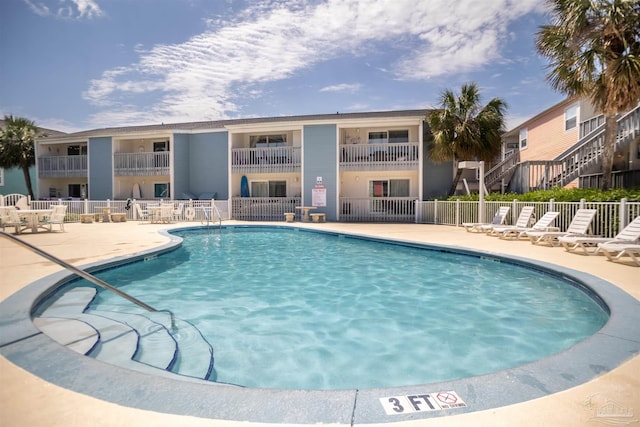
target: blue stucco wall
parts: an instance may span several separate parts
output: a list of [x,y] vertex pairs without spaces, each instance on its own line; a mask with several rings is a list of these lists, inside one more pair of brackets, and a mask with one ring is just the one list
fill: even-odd
[[322,182],[326,189],[327,206],[319,208],[313,212],[326,213],[328,220],[337,220],[337,213],[336,198],[337,192],[337,129],[336,125],[308,125],[303,128],[304,135],[303,148],[303,156],[304,172],[303,179],[303,204],[310,207],[312,203],[312,190],[315,186],[317,177],[322,177]]
[[[228,180],[229,175],[228,160],[229,156],[228,139],[228,132],[215,132],[189,135],[189,151],[188,155],[189,161],[189,187],[188,191],[196,196],[196,197],[203,193],[217,193],[216,198],[225,200],[229,198],[228,191]],[[182,197],[177,192],[175,197]]]
[[[18,168],[13,168],[9,169],[4,169],[4,185],[0,185],[0,194],[6,195],[15,193],[20,194],[27,195],[28,193],[23,171]],[[32,188],[34,192],[34,197],[38,197],[37,183],[35,170],[35,166],[29,169],[32,184]]]
[[172,195],[174,199],[179,199],[183,198],[182,194],[190,191],[189,172],[189,134],[174,134],[172,147],[174,164],[173,175],[174,183],[173,181]]
[[88,143],[89,195],[90,199],[96,200],[113,199],[113,168],[112,137],[101,137],[99,138],[90,138]]
[[429,200],[447,198],[449,190],[453,181],[453,161],[438,163],[434,163],[426,157],[424,158],[423,179],[423,200]]

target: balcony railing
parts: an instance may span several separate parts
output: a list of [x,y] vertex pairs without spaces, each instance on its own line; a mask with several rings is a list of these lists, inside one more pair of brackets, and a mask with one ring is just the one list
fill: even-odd
[[383,144],[345,144],[340,146],[340,170],[413,170],[419,167],[419,143],[385,143]]
[[232,149],[232,173],[277,173],[300,172],[301,168],[301,156],[299,147],[286,146],[288,147],[258,148],[244,148]]
[[284,221],[284,213],[293,213],[297,212],[295,207],[301,205],[301,197],[234,197],[232,200],[232,218],[237,220],[258,221]]
[[415,221],[415,204],[418,198],[412,197],[366,197],[364,198],[340,198],[340,215],[339,220],[342,222],[380,222],[411,223]]
[[170,175],[170,161],[169,152],[145,152],[141,153],[114,153],[114,175],[119,176],[147,176]]
[[87,177],[87,155],[75,155],[73,156],[54,156],[38,157],[38,176],[41,178]]

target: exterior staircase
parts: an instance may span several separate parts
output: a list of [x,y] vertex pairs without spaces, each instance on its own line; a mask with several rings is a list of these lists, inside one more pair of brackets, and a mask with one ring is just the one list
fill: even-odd
[[[601,169],[605,127],[601,116],[588,121],[590,131],[583,135],[578,142],[553,160],[520,162],[518,149],[485,173],[485,187],[494,188],[501,183],[508,191],[522,193],[530,191],[549,189],[559,186],[563,187],[581,176],[598,173]],[[618,129],[615,152],[626,149],[634,139],[640,137],[640,104],[632,110],[618,118]]]
[[54,340],[70,349],[101,361],[129,369],[161,376],[185,379],[193,381],[215,381],[214,359],[212,347],[194,326],[187,322],[177,319],[171,319],[167,313],[161,312],[140,314],[135,312],[135,308],[130,308],[131,312],[122,312],[123,307],[119,306],[117,311],[104,306],[94,309],[88,308],[98,292],[92,287],[78,287],[67,291],[33,319],[35,325]]

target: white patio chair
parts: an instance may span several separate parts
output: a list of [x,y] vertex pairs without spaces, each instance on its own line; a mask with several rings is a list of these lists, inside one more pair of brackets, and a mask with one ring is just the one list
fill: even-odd
[[174,220],[178,221],[182,220],[182,218],[184,210],[184,204],[185,203],[181,202],[177,205],[179,206],[173,211],[173,216]]
[[148,210],[143,210],[138,203],[134,203],[134,207],[139,224],[144,222],[145,221],[150,222],[150,214]]
[[174,214],[174,207],[172,203],[162,203],[160,209],[160,221],[164,223],[169,223],[173,220]]
[[27,197],[22,197],[16,202],[15,207],[18,209],[23,210],[30,209],[29,203]]
[[65,232],[64,225],[64,220],[66,215],[67,207],[66,205],[53,205],[52,208],[52,213],[49,217],[45,219],[45,223],[49,225],[49,231],[53,231],[53,226],[57,224],[62,232]]
[[18,211],[15,207],[5,207],[0,210],[0,223],[4,232],[6,227],[14,227],[15,231],[15,234],[20,234],[22,227],[26,225],[26,222],[19,216]]

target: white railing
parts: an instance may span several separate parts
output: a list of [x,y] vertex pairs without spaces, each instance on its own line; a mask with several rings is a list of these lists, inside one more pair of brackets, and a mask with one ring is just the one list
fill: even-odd
[[[640,202],[628,202],[625,198],[618,202],[587,202],[583,200],[578,202],[557,202],[553,200],[545,202],[520,202],[515,200],[511,202],[484,202],[484,218],[491,218],[500,206],[511,206],[510,212],[507,218],[507,223],[514,223],[523,206],[534,206],[534,212],[535,218],[540,218],[546,211],[556,211],[561,212],[554,224],[562,230],[566,230],[578,208],[596,209],[598,211],[594,220],[591,233],[607,237],[613,237],[632,220],[640,214]],[[415,221],[419,223],[459,226],[464,222],[477,222],[479,217],[479,203],[472,201],[440,201],[436,200],[417,202]]]
[[412,170],[417,168],[419,164],[418,149],[419,145],[416,141],[411,143],[395,143],[373,144],[346,144],[340,145],[340,170]]
[[[60,200],[47,200],[31,201],[31,207],[35,209],[47,209],[51,207],[49,206],[62,204],[67,206],[67,212],[65,218],[65,222],[80,222],[80,214],[87,214],[102,215],[102,211],[101,207],[110,206],[112,213],[125,213],[127,220],[138,220],[135,210],[134,208],[126,209],[127,200]],[[135,203],[139,204],[142,209],[146,209],[150,206],[168,203],[173,203],[174,210],[178,210],[179,205],[183,203],[183,210],[174,218],[178,221],[183,221],[206,222],[206,218],[205,209],[215,209],[223,220],[229,219],[228,203],[224,200],[155,200],[135,200]],[[193,217],[189,215],[188,207],[193,208]]]
[[231,217],[236,220],[259,221],[283,221],[285,217],[284,213],[297,213],[296,207],[301,205],[301,197],[233,197],[231,203],[232,208]]
[[[339,222],[375,222],[416,223],[459,226],[464,222],[477,222],[479,217],[479,201],[418,201],[413,198],[390,197],[392,198],[340,198]],[[631,202],[624,199],[616,202],[558,202],[554,200],[543,202],[522,202],[515,200],[511,202],[484,201],[484,218],[491,218],[501,205],[511,207],[506,223],[514,224],[523,206],[534,206],[534,218],[539,218],[548,211],[557,211],[561,213],[555,223],[562,231],[566,229],[579,208],[597,209],[597,213],[590,233],[607,237],[613,237],[623,228],[636,217],[640,215],[640,202]],[[284,222],[284,212],[295,212],[299,218],[299,210],[294,209],[302,203],[300,197],[286,198],[247,198],[235,197],[230,202],[226,200],[177,200],[171,201],[149,200],[137,200],[143,209],[161,203],[172,203],[176,210],[181,202],[184,208],[176,221],[207,222],[205,210],[216,209],[223,220],[229,219]],[[80,222],[80,214],[102,214],[101,206],[111,206],[113,212],[126,214],[127,220],[136,220],[135,209],[126,210],[127,200],[39,200],[30,202],[33,209],[46,209],[53,205],[62,204],[67,206],[66,222]]]
[[114,153],[114,176],[145,176],[170,175],[170,152],[144,152],[142,153]]
[[339,219],[342,222],[385,222],[410,223],[415,221],[415,204],[418,200],[414,197],[364,197],[360,198],[340,198]]
[[87,177],[87,155],[75,155],[73,156],[47,156],[38,158],[38,177],[43,178],[72,177]]
[[257,148],[240,148],[232,149],[232,173],[276,173],[299,172],[301,169],[301,151],[299,147],[285,146],[287,147]]

